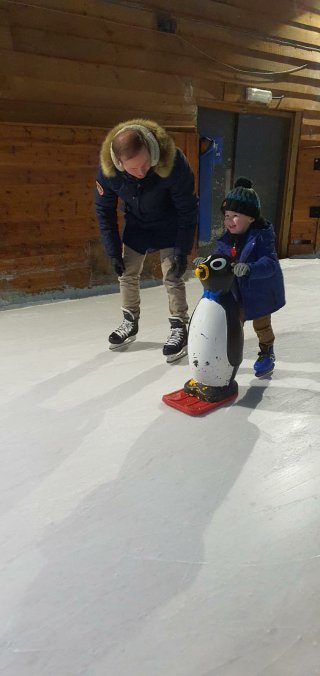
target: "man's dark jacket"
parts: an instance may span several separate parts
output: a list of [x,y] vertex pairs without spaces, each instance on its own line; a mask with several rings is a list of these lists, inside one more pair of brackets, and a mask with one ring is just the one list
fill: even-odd
[[123,204],[125,225],[122,235],[122,241],[131,248],[141,253],[171,247],[175,248],[175,254],[189,254],[192,248],[197,220],[197,197],[194,190],[194,177],[188,161],[181,150],[176,147],[173,140],[164,129],[155,123],[147,120],[130,120],[130,124],[142,124],[150,129],[158,141],[160,152],[160,162],[150,170],[144,179],[138,179],[125,172],[118,171],[113,164],[110,153],[110,145],[115,135],[124,124],[117,125],[107,136],[102,146],[96,180],[96,194],[95,198],[96,212],[103,241],[107,254],[112,257],[121,257],[122,246],[117,221],[117,206],[119,197]]

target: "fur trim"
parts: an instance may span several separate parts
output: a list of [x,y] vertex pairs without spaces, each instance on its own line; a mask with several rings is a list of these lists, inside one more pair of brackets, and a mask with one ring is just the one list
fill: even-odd
[[173,140],[164,129],[155,122],[145,119],[138,119],[126,120],[118,124],[108,133],[102,145],[100,153],[100,161],[103,174],[108,178],[116,176],[116,170],[111,158],[110,148],[113,139],[117,133],[123,127],[127,125],[136,124],[142,125],[148,128],[156,138],[160,149],[160,158],[159,163],[152,169],[162,178],[167,178],[171,173],[174,163],[176,152],[176,147]]

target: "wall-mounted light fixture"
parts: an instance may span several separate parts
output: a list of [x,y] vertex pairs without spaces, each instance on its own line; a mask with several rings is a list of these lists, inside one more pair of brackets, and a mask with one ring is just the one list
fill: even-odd
[[259,103],[268,104],[272,101],[272,92],[269,90],[260,89],[256,88],[246,88],[246,101]]

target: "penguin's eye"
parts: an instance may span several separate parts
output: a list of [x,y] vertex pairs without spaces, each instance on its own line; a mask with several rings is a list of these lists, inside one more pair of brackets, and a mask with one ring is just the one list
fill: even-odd
[[217,258],[213,260],[212,260],[210,264],[211,269],[218,271],[222,270],[226,266],[227,262],[225,259],[221,258]]

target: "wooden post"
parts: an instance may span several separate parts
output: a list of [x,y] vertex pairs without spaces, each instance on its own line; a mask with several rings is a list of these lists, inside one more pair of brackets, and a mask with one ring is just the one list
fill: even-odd
[[302,112],[296,112],[293,117],[291,127],[289,143],[289,150],[287,164],[286,178],[284,192],[284,198],[279,236],[279,257],[283,258],[287,256],[289,242],[289,238],[293,201],[295,184],[297,160],[300,137],[302,120]]

